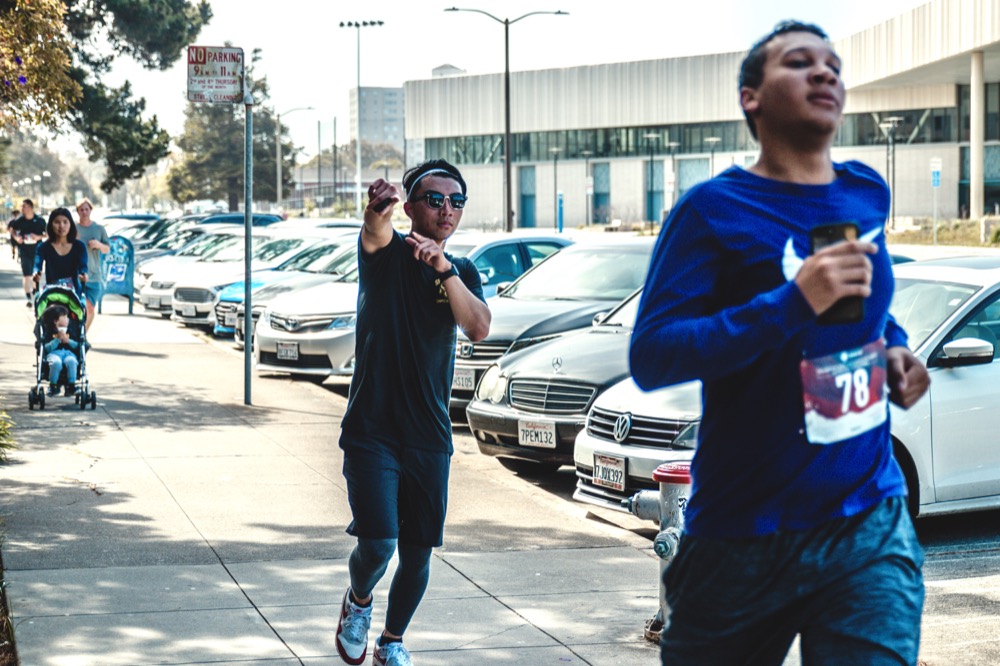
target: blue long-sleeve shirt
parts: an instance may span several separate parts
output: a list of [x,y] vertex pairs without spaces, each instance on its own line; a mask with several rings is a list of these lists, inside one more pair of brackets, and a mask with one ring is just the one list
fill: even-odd
[[[704,410],[697,451],[692,463],[693,489],[685,514],[685,527],[691,534],[721,538],[755,536],[785,529],[807,529],[835,517],[856,514],[888,496],[905,495],[905,482],[891,452],[887,402],[884,423],[835,444],[811,444],[806,434],[802,361],[858,348],[882,339],[886,346],[906,345],[906,334],[887,313],[894,286],[883,231],[889,204],[888,189],[880,176],[862,163],[834,164],[837,177],[830,185],[802,185],[771,180],[736,167],[692,189],[674,208],[656,244],[629,351],[632,374],[639,387],[650,390],[695,379],[702,380]],[[874,269],[871,296],[865,299],[864,319],[858,324],[821,325],[793,279],[804,257],[810,253],[809,232],[815,225],[854,221],[862,235],[878,245],[878,253],[870,256]]]
[[79,345],[77,341],[70,339],[66,342],[62,342],[59,338],[54,338],[43,346],[44,351],[46,354],[51,353],[60,348],[64,348],[70,350],[76,350]]

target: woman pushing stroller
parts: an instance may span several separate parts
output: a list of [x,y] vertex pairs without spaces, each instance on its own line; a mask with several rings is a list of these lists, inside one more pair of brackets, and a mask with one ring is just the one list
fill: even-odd
[[61,207],[51,211],[47,225],[48,239],[37,247],[34,266],[34,281],[38,284],[44,266],[46,284],[64,284],[72,287],[78,294],[82,294],[82,286],[87,280],[88,265],[87,250],[83,243],[77,240],[77,229],[69,210]]

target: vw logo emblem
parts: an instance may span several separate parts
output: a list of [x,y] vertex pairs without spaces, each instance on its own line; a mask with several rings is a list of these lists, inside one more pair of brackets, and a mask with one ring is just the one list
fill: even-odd
[[474,345],[471,343],[461,343],[459,349],[459,353],[460,357],[465,359],[472,358],[474,353]]
[[614,426],[613,434],[615,441],[621,443],[628,437],[632,423],[632,415],[629,413],[622,413],[616,420]]
[[558,356],[552,359],[551,364],[554,371],[558,372],[561,368],[563,364],[563,359]]

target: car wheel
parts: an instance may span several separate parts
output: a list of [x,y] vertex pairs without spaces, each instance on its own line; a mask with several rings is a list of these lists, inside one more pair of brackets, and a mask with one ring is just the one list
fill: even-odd
[[915,518],[919,512],[920,501],[919,490],[919,482],[915,465],[909,453],[899,442],[894,440],[893,445],[894,456],[899,464],[902,471],[907,485],[908,495],[908,510],[911,518]]
[[522,476],[529,477],[535,477],[547,475],[553,473],[559,469],[561,465],[557,463],[547,462],[538,462],[515,458],[501,457],[496,458],[502,466],[509,470],[517,473]]

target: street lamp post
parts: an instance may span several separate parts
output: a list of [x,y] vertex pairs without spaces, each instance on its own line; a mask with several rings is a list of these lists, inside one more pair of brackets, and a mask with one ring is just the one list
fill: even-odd
[[588,227],[592,224],[591,211],[591,201],[593,193],[593,183],[590,172],[589,163],[590,156],[593,155],[593,151],[589,150],[583,150],[579,153],[584,156],[585,162],[586,206],[586,226]]
[[297,107],[283,113],[276,113],[276,127],[275,131],[276,137],[276,171],[277,177],[276,188],[276,208],[280,211],[282,205],[283,195],[283,175],[281,135],[281,119],[282,115],[288,115],[296,111],[305,110],[313,110],[313,107]]
[[559,209],[558,184],[558,176],[557,165],[559,153],[562,151],[562,147],[551,147],[550,151],[553,155],[553,171],[554,183],[553,187],[554,199],[554,227],[558,228],[559,224],[558,207]]
[[340,22],[339,26],[342,28],[347,27],[356,29],[357,39],[357,114],[356,179],[355,187],[356,199],[356,211],[357,217],[361,218],[361,166],[362,160],[361,137],[361,69],[360,28],[365,27],[373,27],[385,25],[383,21],[379,20],[371,21],[354,21]]
[[504,139],[503,144],[505,203],[505,227],[508,232],[513,231],[512,182],[512,170],[513,154],[511,142],[510,81],[509,52],[509,29],[510,25],[530,16],[543,14],[556,15],[568,15],[568,13],[560,10],[554,11],[536,11],[527,13],[514,19],[501,19],[483,10],[453,7],[444,9],[447,11],[463,11],[480,13],[504,25],[505,57],[504,84]]
[[720,137],[713,136],[704,138],[704,142],[708,143],[710,148],[710,169],[709,178],[713,178],[715,174],[714,163],[714,154],[717,144],[721,141]]
[[896,199],[895,176],[896,172],[895,163],[895,134],[898,126],[905,118],[898,116],[891,116],[886,118],[883,122],[879,123],[879,127],[884,131],[887,139],[887,153],[886,166],[889,177],[891,204],[891,217],[890,228],[895,228],[895,207]]

